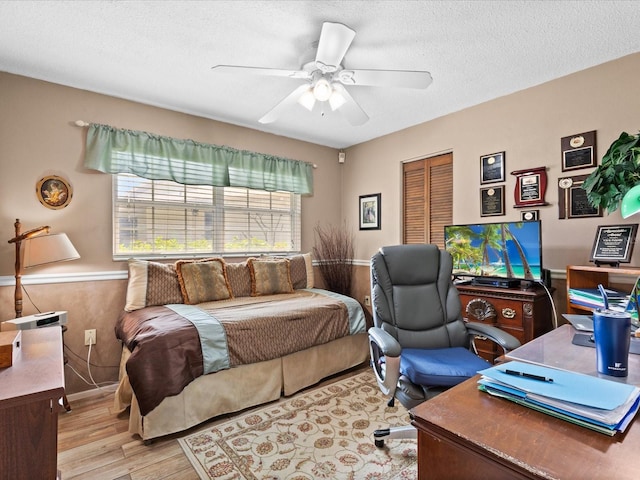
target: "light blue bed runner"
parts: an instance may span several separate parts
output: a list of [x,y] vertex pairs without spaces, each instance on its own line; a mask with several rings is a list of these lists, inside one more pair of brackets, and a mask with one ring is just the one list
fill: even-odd
[[224,328],[216,318],[196,306],[183,304],[172,304],[166,306],[189,321],[197,328],[200,339],[203,358],[203,368],[204,374],[212,373],[221,370],[230,368],[227,340]]
[[348,312],[350,332],[351,336],[358,333],[366,332],[366,323],[364,313],[360,304],[354,299],[350,297],[337,293],[325,290],[312,288],[314,289],[305,289],[305,290],[337,299],[341,301],[346,305]]

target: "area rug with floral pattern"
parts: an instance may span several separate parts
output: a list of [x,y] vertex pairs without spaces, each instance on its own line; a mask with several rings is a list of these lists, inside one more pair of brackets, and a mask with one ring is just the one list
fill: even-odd
[[409,424],[408,411],[398,403],[391,408],[378,388],[373,373],[365,372],[329,385],[301,393],[222,423],[207,427],[178,440],[201,479],[292,480],[324,479],[385,480],[417,479],[416,460],[417,444],[415,440],[391,440],[381,449],[375,447],[372,434],[376,429]]

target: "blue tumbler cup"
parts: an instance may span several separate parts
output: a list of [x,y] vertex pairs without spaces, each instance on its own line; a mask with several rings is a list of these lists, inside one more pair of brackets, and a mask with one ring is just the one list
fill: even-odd
[[617,377],[626,377],[628,374],[628,361],[630,342],[630,337],[631,315],[625,312],[619,312],[608,310],[594,311],[593,317],[594,327],[594,335],[597,364],[597,370],[599,373]]

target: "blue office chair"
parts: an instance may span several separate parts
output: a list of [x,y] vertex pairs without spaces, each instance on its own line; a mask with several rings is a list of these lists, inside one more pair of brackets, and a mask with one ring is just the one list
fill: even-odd
[[[390,397],[390,407],[397,398],[405,408],[410,409],[448,388],[458,384],[491,365],[476,354],[473,339],[476,335],[488,338],[501,346],[505,353],[521,345],[516,338],[493,326],[475,322],[467,322],[462,319],[460,298],[452,280],[452,259],[449,253],[429,244],[384,246],[371,258],[371,289],[374,326],[368,330],[372,365],[379,385],[384,394]],[[412,425],[375,430],[374,437],[376,446],[383,447],[386,438],[416,438],[416,431]]]

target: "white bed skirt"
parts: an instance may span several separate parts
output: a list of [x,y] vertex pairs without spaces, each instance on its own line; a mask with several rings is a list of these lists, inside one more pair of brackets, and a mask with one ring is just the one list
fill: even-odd
[[235,412],[278,399],[282,394],[288,396],[327,377],[363,363],[369,358],[368,337],[365,332],[339,339],[276,359],[237,367],[202,376],[187,385],[179,395],[165,398],[157,407],[145,416],[141,416],[135,396],[132,392],[124,365],[130,354],[127,348],[123,348],[120,369],[120,383],[116,391],[114,407],[120,412],[130,406],[129,431],[147,440],[161,436],[182,431],[219,415]]

